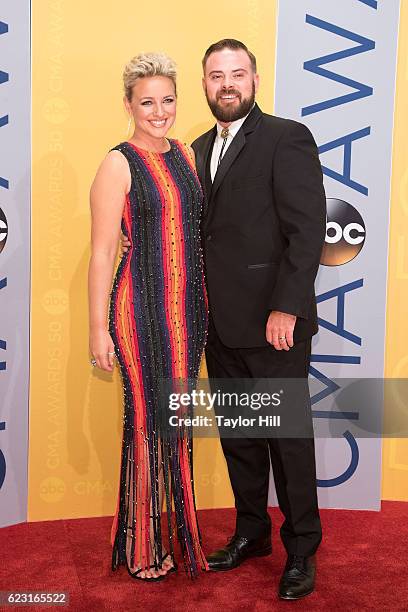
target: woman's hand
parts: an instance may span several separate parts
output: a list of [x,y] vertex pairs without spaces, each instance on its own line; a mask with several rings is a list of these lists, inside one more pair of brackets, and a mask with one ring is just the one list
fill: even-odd
[[98,329],[90,332],[90,337],[89,346],[92,357],[96,362],[96,366],[106,371],[112,371],[113,369],[115,353],[114,350],[114,344],[109,333],[106,329]]
[[126,252],[127,252],[131,245],[131,243],[128,238],[125,234],[121,233],[120,240],[120,252],[122,257]]

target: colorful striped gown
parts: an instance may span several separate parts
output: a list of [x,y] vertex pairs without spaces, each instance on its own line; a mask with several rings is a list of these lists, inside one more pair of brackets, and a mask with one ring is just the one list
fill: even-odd
[[169,435],[164,435],[161,423],[168,423],[169,409],[168,389],[164,392],[163,381],[193,381],[197,379],[207,331],[208,312],[204,281],[199,227],[203,195],[190,150],[177,140],[170,140],[170,151],[163,153],[148,152],[126,141],[116,147],[128,161],[131,174],[131,188],[125,203],[121,229],[130,239],[131,247],[121,260],[116,273],[111,294],[109,321],[110,332],[120,366],[124,391],[124,421],[118,502],[111,533],[113,570],[124,563],[130,573],[151,567],[159,568],[167,553],[174,560],[174,534],[178,536],[187,571],[194,576],[202,569],[208,568],[201,546],[196,514],[192,473],[192,433],[187,427],[173,428]]

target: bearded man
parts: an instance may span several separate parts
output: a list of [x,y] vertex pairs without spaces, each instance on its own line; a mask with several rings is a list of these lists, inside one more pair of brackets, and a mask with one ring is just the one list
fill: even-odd
[[[209,107],[218,123],[193,143],[198,173],[206,195],[202,228],[202,236],[210,312],[210,325],[206,351],[207,366],[210,379],[307,379],[310,360],[311,337],[318,331],[314,285],[325,235],[326,204],[321,167],[315,142],[308,128],[301,123],[264,114],[254,101],[259,84],[255,57],[242,42],[227,38],[210,46],[203,59],[203,86]],[[285,517],[280,532],[288,557],[279,586],[279,596],[284,599],[296,599],[312,593],[315,582],[315,553],[321,540],[321,528],[317,500],[313,433],[307,437],[250,437],[246,438],[220,437],[235,498],[237,515],[234,535],[224,547],[208,556],[210,570],[221,571],[233,569],[249,558],[271,554],[271,522],[267,511],[270,464],[271,460],[279,507]],[[307,429],[312,418],[308,393],[300,411],[292,415],[295,420],[299,412]]]

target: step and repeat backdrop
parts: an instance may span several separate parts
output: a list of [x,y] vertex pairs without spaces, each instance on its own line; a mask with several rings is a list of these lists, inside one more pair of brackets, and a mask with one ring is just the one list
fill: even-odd
[[[258,101],[263,111],[303,121],[311,128],[319,147],[328,201],[328,221],[325,251],[316,286],[321,330],[313,342],[311,378],[320,386],[312,398],[316,431],[331,430],[334,419],[341,432],[337,437],[321,436],[316,443],[320,506],[379,509],[381,499],[408,499],[408,445],[405,439],[359,438],[349,431],[349,419],[357,419],[361,406],[352,405],[343,421],[329,409],[340,379],[408,377],[408,325],[403,307],[408,293],[408,116],[408,7],[405,0],[239,0],[235,2],[210,0],[201,6],[178,0],[163,15],[153,16],[127,0],[102,7],[94,0],[84,3],[80,10],[66,0],[45,0],[39,3],[3,1],[0,13],[0,525],[39,520],[113,514],[117,493],[122,425],[122,389],[118,370],[111,376],[91,369],[88,348],[87,271],[90,252],[89,188],[98,165],[109,149],[127,137],[127,117],[123,108],[121,76],[124,64],[139,51],[164,50],[178,63],[178,117],[172,135],[190,143],[213,124],[201,87],[201,59],[208,45],[225,36],[243,40],[258,58],[261,83]],[[215,439],[195,440],[195,477],[199,509],[234,505],[220,444]],[[380,392],[372,403],[373,420],[379,424],[383,416],[383,398]]]

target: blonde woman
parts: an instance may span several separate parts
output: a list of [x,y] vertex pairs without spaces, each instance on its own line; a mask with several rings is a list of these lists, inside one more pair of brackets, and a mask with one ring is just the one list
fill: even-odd
[[[176,117],[176,74],[174,61],[163,54],[150,53],[135,56],[124,70],[125,107],[135,126],[132,138],[111,149],[99,168],[91,189],[92,235],[92,252],[89,269],[90,347],[94,365],[108,371],[112,371],[115,353],[120,366],[124,391],[124,422],[118,502],[112,528],[112,569],[124,564],[132,577],[150,582],[161,580],[177,568],[174,556],[174,533],[178,536],[186,567],[192,576],[208,567],[201,547],[195,507],[192,467],[191,431],[182,427],[171,435],[163,435],[159,422],[165,422],[169,406],[163,393],[163,380],[193,380],[197,378],[207,330],[207,302],[204,287],[199,225],[203,194],[196,172],[193,152],[189,147],[166,136]],[[129,237],[130,247],[121,260],[115,275],[112,289],[113,269],[121,229]]]

